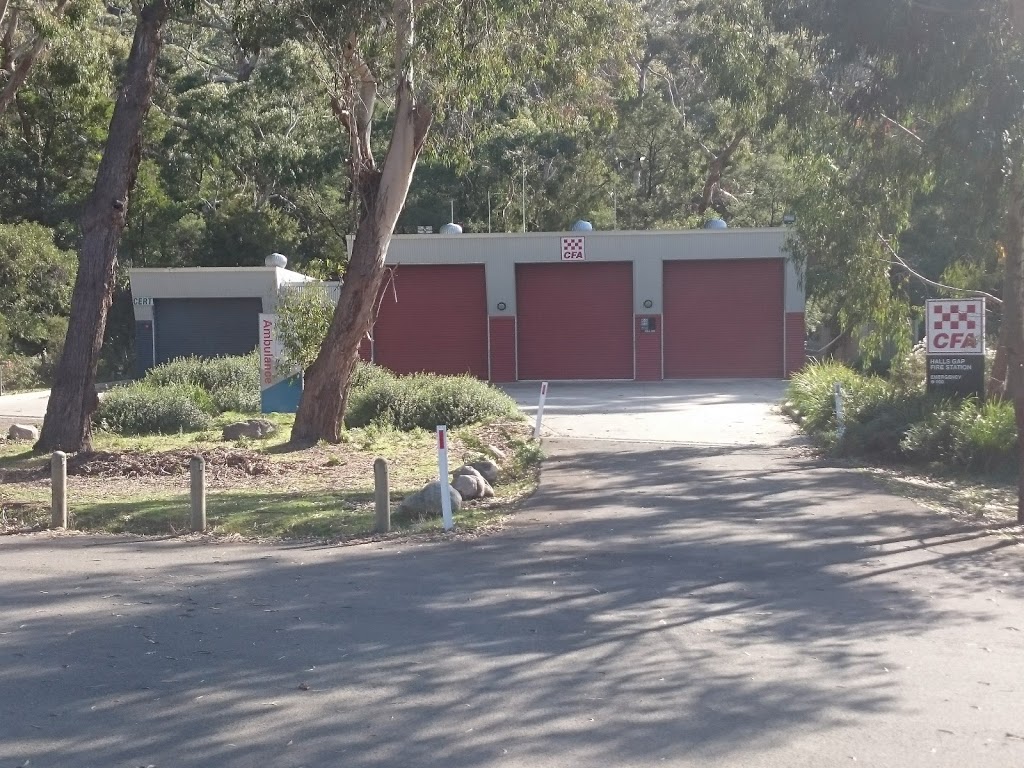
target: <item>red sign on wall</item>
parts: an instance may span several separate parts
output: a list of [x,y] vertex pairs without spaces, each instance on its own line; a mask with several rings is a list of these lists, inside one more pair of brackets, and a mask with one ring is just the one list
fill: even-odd
[[561,238],[561,261],[581,261],[585,260],[585,238],[581,236],[570,236]]
[[926,301],[927,354],[982,355],[985,351],[985,303],[983,299],[954,300],[944,299]]

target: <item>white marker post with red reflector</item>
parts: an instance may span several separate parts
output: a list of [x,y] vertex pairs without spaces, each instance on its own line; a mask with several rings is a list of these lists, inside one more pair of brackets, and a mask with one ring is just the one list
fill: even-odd
[[542,382],[539,402],[536,419],[534,434],[535,439],[540,439],[544,407],[547,395],[548,387],[548,382]]
[[453,527],[448,464],[448,450],[447,429],[445,425],[437,425],[439,479],[442,511],[444,529],[449,532]]

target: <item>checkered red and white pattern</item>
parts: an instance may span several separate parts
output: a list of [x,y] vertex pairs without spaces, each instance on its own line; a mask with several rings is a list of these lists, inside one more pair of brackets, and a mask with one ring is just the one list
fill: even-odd
[[984,353],[985,333],[985,305],[982,299],[968,300],[928,300],[926,308],[928,354],[980,354]]
[[585,238],[581,236],[575,237],[562,237],[561,242],[561,261],[581,261],[585,260]]

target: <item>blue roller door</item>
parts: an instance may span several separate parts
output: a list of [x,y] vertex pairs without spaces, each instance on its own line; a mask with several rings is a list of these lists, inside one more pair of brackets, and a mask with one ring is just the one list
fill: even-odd
[[259,314],[262,310],[262,300],[258,298],[177,298],[173,299],[156,299],[154,303],[155,321],[155,359],[158,364],[180,357],[195,356],[208,358],[217,356],[246,354],[257,347],[259,332]]

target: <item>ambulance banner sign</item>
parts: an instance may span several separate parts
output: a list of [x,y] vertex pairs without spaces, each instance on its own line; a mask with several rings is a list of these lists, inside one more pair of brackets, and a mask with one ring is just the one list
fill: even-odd
[[292,413],[296,411],[302,390],[301,371],[282,369],[283,352],[277,332],[278,316],[273,314],[259,314],[259,338],[261,393],[261,409],[263,413]]

